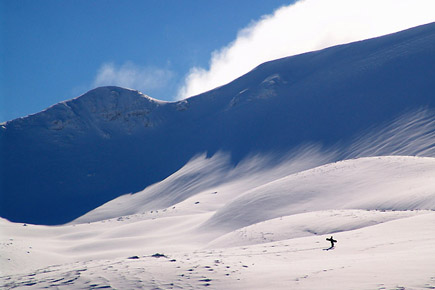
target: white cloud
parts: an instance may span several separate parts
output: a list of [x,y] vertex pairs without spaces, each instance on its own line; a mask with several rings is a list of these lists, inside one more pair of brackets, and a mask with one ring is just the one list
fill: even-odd
[[283,7],[275,11],[272,15],[268,15],[239,32],[237,38],[227,46],[212,53],[209,69],[194,67],[186,77],[184,85],[179,89],[178,98],[186,98],[206,91],[227,83],[244,74],[263,62],[279,58],[316,50],[335,45],[374,37],[391,33],[415,26],[435,21],[435,0],[304,0],[292,5]]
[[93,86],[99,86],[114,85],[139,90],[147,94],[150,92],[163,88],[174,78],[174,74],[171,70],[152,67],[142,67],[129,62],[128,62],[118,67],[111,63],[106,63],[101,66],[94,81]]

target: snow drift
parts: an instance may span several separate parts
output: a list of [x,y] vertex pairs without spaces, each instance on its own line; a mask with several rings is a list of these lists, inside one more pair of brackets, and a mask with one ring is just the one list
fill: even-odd
[[[435,158],[391,156],[361,158],[331,163],[310,169],[284,174],[295,162],[285,162],[278,167],[264,167],[251,176],[243,176],[251,167],[247,163],[234,171],[239,177],[234,180],[228,179],[222,184],[208,183],[224,173],[228,159],[220,154],[211,159],[199,156],[174,175],[142,192],[123,196],[98,208],[70,224],[61,226],[24,225],[0,219],[1,232],[0,239],[2,272],[0,276],[0,287],[39,289],[45,287],[57,287],[61,289],[104,288],[167,289],[175,288],[202,289],[206,287],[221,289],[288,289],[289,285],[295,289],[356,289],[393,288],[429,289],[434,286],[433,271],[435,208]],[[324,237],[332,235],[339,241],[334,251],[322,251],[329,246]],[[198,180],[194,172],[206,164],[213,168]],[[140,203],[148,197],[156,198],[154,207]],[[117,207],[117,217],[111,218],[111,211]],[[186,179],[180,179],[180,173],[185,173]],[[196,194],[191,194],[186,188],[191,188]],[[153,194],[161,188],[159,197]],[[323,287],[325,282],[332,287]]]

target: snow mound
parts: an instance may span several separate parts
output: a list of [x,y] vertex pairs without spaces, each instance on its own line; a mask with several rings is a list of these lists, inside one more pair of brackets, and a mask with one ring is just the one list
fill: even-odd
[[[166,232],[165,227],[177,230],[179,243],[183,243],[183,233],[187,233],[188,240],[198,240],[200,244],[208,241],[210,247],[224,247],[254,244],[336,232],[348,231],[418,214],[422,211],[435,209],[435,158],[427,157],[394,156],[368,157],[335,162],[309,169],[313,164],[325,162],[328,158],[318,152],[317,159],[313,158],[316,151],[306,152],[306,158],[301,158],[302,154],[296,154],[297,159],[288,158],[278,165],[271,166],[270,159],[253,158],[232,169],[228,164],[228,157],[224,154],[218,154],[210,158],[199,156],[191,161],[182,169],[166,179],[136,194],[124,195],[94,210],[74,221],[73,224],[82,224],[88,222],[103,222],[107,219],[138,219],[145,218],[149,224],[143,224],[139,233],[144,233],[150,230],[149,226],[160,224],[158,232]],[[183,216],[185,230],[180,229],[176,220]],[[170,237],[167,243],[174,243]],[[154,223],[148,220],[158,219]]]
[[388,211],[366,210],[327,210],[323,211],[316,211],[286,216],[268,220],[235,230],[212,241],[206,247],[211,248],[236,247],[267,243],[292,239],[310,236],[322,236],[334,233],[350,231],[398,219],[410,217],[417,215],[426,213],[426,211]]
[[[232,165],[229,154],[219,152],[208,158],[206,154],[199,155],[193,158],[179,170],[162,181],[152,185],[139,192],[121,196],[95,209],[73,221],[75,223],[93,222],[116,217],[141,213],[148,211],[168,208],[176,206],[190,212],[203,211],[202,206],[207,205],[208,211],[217,209],[242,193],[261,185],[296,172],[328,163],[334,158],[334,154],[322,152],[319,148],[307,146],[292,154],[278,158],[271,156],[250,156],[236,166]],[[191,207],[194,203],[201,204],[200,206]]]
[[336,209],[394,210],[415,210],[420,209],[435,210],[435,158],[403,157],[374,157],[343,161],[322,166],[288,176],[258,187],[242,194],[218,210],[202,227],[225,231],[230,231],[275,218],[307,212]]

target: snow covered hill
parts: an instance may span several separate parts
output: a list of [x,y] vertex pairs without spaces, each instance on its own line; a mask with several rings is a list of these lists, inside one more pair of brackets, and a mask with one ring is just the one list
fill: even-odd
[[[75,99],[55,105],[40,113],[1,124],[0,129],[1,190],[0,201],[0,216],[12,221],[42,224],[59,224],[71,221],[107,202],[124,194],[137,192],[172,175],[196,156],[204,154],[208,157],[221,154],[229,154],[228,167],[221,172],[226,183],[232,179],[224,174],[242,163],[248,164],[251,157],[268,158],[269,166],[276,167],[282,160],[317,148],[313,158],[308,153],[299,171],[327,163],[352,157],[399,154],[404,155],[434,156],[435,92],[435,22],[394,34],[273,61],[261,65],[249,73],[224,86],[180,102],[168,103],[157,101],[136,91],[114,87],[97,88]],[[165,202],[159,201],[162,205],[179,202],[176,196]]]
[[[229,84],[183,101],[171,103],[159,101],[133,90],[116,87],[97,88],[75,99],[57,104],[40,113],[0,124],[1,165],[0,220],[0,289],[322,289],[435,289],[435,123],[435,22],[394,34],[265,63]],[[325,238],[332,236],[338,241],[332,250]]]
[[[28,225],[1,220],[0,254],[0,287],[7,289],[41,289],[45,287],[63,289],[287,289],[431,289],[435,286],[435,247],[435,158],[392,156],[359,158],[328,164],[299,172],[294,166],[296,160],[288,160],[275,167],[264,167],[260,170],[246,163],[230,172],[238,175],[236,179],[226,178],[222,185],[211,181],[222,177],[228,162],[224,155],[210,159],[199,156],[172,176],[137,194],[123,196],[98,208],[70,224],[59,226]],[[333,251],[324,251],[330,244],[324,239],[332,235],[339,241]],[[197,178],[202,166],[214,168]],[[151,197],[155,201],[153,205],[142,203]],[[114,210],[118,217],[110,218]]]
[[398,210],[435,209],[435,169],[434,158],[398,157],[371,157],[348,160],[329,164],[304,171],[298,171],[295,162],[305,167],[304,159],[286,161],[275,167],[267,168],[265,161],[255,160],[255,167],[243,164],[229,171],[228,159],[223,156],[216,156],[210,159],[200,156],[190,162],[180,170],[161,182],[147,188],[141,192],[125,195],[113,200],[77,219],[74,223],[94,222],[126,215],[138,214],[153,210],[163,210],[170,212],[172,207],[182,208],[195,213],[204,211],[204,207],[197,205],[205,203],[207,211],[217,211],[204,227],[224,231],[233,230],[263,221],[284,216],[329,209]]

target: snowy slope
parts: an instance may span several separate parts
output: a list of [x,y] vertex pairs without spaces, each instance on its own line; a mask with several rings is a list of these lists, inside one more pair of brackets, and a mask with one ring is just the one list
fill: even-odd
[[[239,289],[330,289],[338,290],[358,289],[432,289],[435,285],[434,264],[433,231],[435,216],[433,212],[388,222],[375,226],[333,235],[339,241],[337,247],[332,251],[322,251],[328,246],[324,236],[311,236],[288,240],[242,247],[201,249],[194,251],[163,251],[168,257],[156,258],[151,256],[157,252],[145,249],[132,250],[133,254],[111,259],[106,257],[46,266],[42,268],[0,277],[0,285],[6,289],[41,289],[45,288],[62,289]],[[21,248],[22,256],[34,256],[38,254],[29,245],[36,245],[34,240]],[[14,237],[14,241],[8,241],[9,249],[21,242]],[[68,261],[68,256],[63,255],[63,262]],[[137,259],[127,259],[136,255]],[[45,252],[43,257],[50,257]]]
[[[26,290],[57,286],[61,289],[105,288],[168,289],[303,289],[431,289],[435,286],[435,261],[431,258],[435,253],[435,158],[394,156],[361,158],[332,163],[299,172],[294,166],[294,160],[283,161],[278,167],[263,167],[259,169],[248,164],[241,165],[236,179],[217,186],[203,181],[219,178],[226,165],[225,156],[212,160],[200,156],[171,177],[155,185],[155,189],[117,198],[122,210],[118,210],[119,217],[105,220],[116,200],[97,209],[71,224],[60,226],[26,225],[0,220],[1,273],[0,286],[7,289],[26,286]],[[140,200],[158,189],[162,190],[153,207],[141,204]],[[199,179],[193,172],[206,163],[214,168]],[[325,238],[332,235],[339,241],[333,251],[324,251],[329,245]],[[175,201],[170,199],[169,188],[187,195]],[[195,195],[183,190],[188,187],[194,189]],[[183,181],[178,177],[182,171],[186,177]],[[166,257],[151,257],[158,252]],[[159,208],[167,202],[168,208]]]
[[[73,100],[60,103],[40,113],[1,124],[0,129],[1,190],[0,199],[0,216],[15,221],[43,224],[59,224],[68,222],[123,194],[137,192],[168,177],[197,155],[206,154],[210,157],[219,151],[230,154],[230,168],[253,155],[278,157],[294,154],[307,146],[316,146],[328,156],[308,162],[313,166],[351,157],[400,154],[405,155],[434,156],[434,136],[435,80],[435,24],[431,23],[391,35],[349,44],[265,63],[243,76],[224,86],[180,102],[166,103],[152,99],[136,91],[114,87],[97,88]],[[402,128],[407,128],[406,134],[397,134]]]
[[[223,156],[218,156],[208,159],[202,156],[193,160],[182,169],[166,179],[138,193],[125,195],[111,201],[77,219],[75,223],[93,222],[126,215],[138,214],[153,210],[169,209],[175,206],[192,211],[192,213],[203,212],[205,206],[208,211],[217,211],[204,226],[225,231],[233,230],[263,221],[291,214],[331,209],[398,210],[435,209],[434,183],[435,179],[435,166],[433,158],[423,158],[399,156],[393,157],[362,158],[333,163],[304,171],[298,170],[309,166],[302,157],[298,160],[290,159],[275,167],[267,168],[265,161],[255,160],[255,168],[243,164],[232,170],[228,170],[228,160]],[[352,188],[343,185],[351,184]]]
[[[182,211],[192,215],[198,214],[207,215],[207,221],[199,226],[200,230],[209,230],[221,234],[234,231],[251,225],[291,215],[328,210],[348,209],[392,211],[415,210],[435,210],[435,169],[434,158],[394,156],[389,157],[372,157],[349,160],[333,163],[307,170],[294,173],[294,160],[286,161],[277,167],[260,170],[254,168],[244,171],[242,166],[227,175],[237,177],[222,183],[222,173],[226,168],[224,160],[209,160],[200,157],[186,166],[193,173],[202,167],[213,168],[199,179],[197,174],[185,175],[185,168],[163,181],[133,195],[124,195],[100,207],[77,219],[74,223],[94,222],[121,216],[154,212],[162,216],[172,217]],[[327,232],[329,231],[312,229],[306,232]],[[214,184],[217,180],[221,181],[218,185]],[[181,174],[182,180],[177,179]]]
[[[180,102],[170,103],[158,101],[133,90],[114,87],[97,88],[75,99],[57,104],[38,114],[0,124],[1,165],[0,220],[0,289],[389,289],[435,289],[435,123],[435,54],[435,24],[429,24],[395,34],[269,62],[225,86]],[[338,242],[334,249],[326,251],[330,244],[325,239],[332,235]],[[28,224],[23,222],[46,224],[70,223],[54,226]]]

